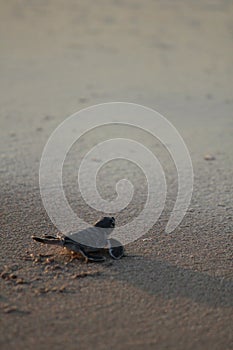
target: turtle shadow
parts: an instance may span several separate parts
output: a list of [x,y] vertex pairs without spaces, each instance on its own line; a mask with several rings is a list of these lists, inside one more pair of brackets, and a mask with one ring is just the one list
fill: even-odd
[[222,277],[214,277],[207,274],[207,273],[184,268],[172,265],[164,261],[155,260],[142,257],[129,258],[129,257],[122,260],[120,265],[116,266],[116,273],[115,278],[120,281],[129,283],[135,287],[140,289],[149,294],[159,296],[165,299],[187,298],[197,303],[201,303],[206,304],[212,307],[226,307],[233,306],[233,280]]

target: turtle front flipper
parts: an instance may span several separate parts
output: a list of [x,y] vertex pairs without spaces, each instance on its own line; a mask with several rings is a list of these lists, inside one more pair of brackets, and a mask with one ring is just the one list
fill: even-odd
[[122,257],[123,257],[124,253],[124,248],[120,242],[115,239],[112,238],[108,240],[109,248],[109,253],[112,258],[118,260]]
[[76,252],[74,253],[79,253],[85,258],[86,262],[90,261],[95,262],[101,262],[105,261],[105,258],[106,257],[93,254],[90,253],[86,251],[85,247],[75,242],[69,238],[65,237],[64,243],[64,247],[71,251]]
[[79,247],[79,251],[85,259],[87,263],[88,261],[95,262],[102,262],[106,260],[104,256],[97,255],[93,254],[89,254],[91,253],[85,251],[82,247]]

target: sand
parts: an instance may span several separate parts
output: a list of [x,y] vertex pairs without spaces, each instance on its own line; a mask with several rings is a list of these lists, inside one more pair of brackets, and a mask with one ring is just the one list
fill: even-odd
[[[233,317],[232,220],[233,216],[232,195],[233,161],[232,157],[233,105],[232,88],[233,78],[233,28],[232,24],[233,4],[228,0],[168,1],[105,0],[95,1],[1,1],[0,2],[0,65],[1,69],[0,92],[1,206],[0,227],[1,250],[0,255],[0,349],[184,349],[233,349],[232,323]],[[85,107],[109,101],[133,102],[153,108],[162,114],[176,127],[186,143],[192,159],[195,179],[191,205],[181,224],[169,235],[163,232],[175,201],[177,189],[177,176],[174,164],[163,147],[150,138],[135,131],[134,137],[152,150],[160,159],[167,177],[168,199],[162,216],[150,231],[136,241],[126,246],[126,257],[117,262],[108,258],[103,264],[86,264],[81,260],[69,261],[69,256],[60,249],[41,245],[32,241],[32,234],[56,233],[57,229],[51,222],[43,206],[39,189],[39,164],[44,145],[54,129],[71,114]],[[122,169],[135,180],[136,188],[133,203],[121,213],[116,214],[117,224],[124,224],[133,219],[144,204],[146,189],[140,173],[135,175],[134,168]],[[65,183],[73,207],[92,224],[101,214],[88,207],[74,190],[74,162],[67,160]],[[104,196],[111,196],[114,188],[114,178],[123,174],[113,171],[110,166],[110,177],[107,168],[99,182]],[[77,162],[95,141],[96,135],[87,135],[76,149]],[[208,154],[215,159],[205,159]]]

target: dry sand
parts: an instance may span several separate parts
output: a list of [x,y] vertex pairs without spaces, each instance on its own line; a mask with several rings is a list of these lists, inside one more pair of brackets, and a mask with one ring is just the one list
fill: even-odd
[[[122,0],[78,1],[28,1],[0,0],[0,65],[1,69],[0,92],[1,203],[0,232],[1,238],[0,349],[184,349],[233,349],[232,325],[233,321],[232,270],[232,220],[233,216],[232,195],[233,161],[232,157],[233,107],[232,87],[233,79],[233,2],[228,0],[152,1]],[[32,242],[31,235],[57,231],[46,214],[41,201],[38,182],[39,160],[47,139],[56,126],[72,113],[86,106],[109,101],[125,101],[139,103],[155,109],[168,118],[177,128],[188,146],[194,166],[195,182],[191,206],[180,226],[170,235],[164,234],[164,228],[176,196],[177,176],[173,163],[162,147],[153,148],[153,140],[141,135],[134,135],[159,155],[167,176],[169,190],[167,203],[161,219],[144,237],[126,247],[127,257],[119,261],[108,260],[102,264],[86,264],[79,260],[66,264],[68,257],[57,248],[47,247]],[[100,216],[72,193],[74,168],[71,161],[67,163],[66,187],[72,202],[82,216],[92,222]],[[144,203],[144,185],[138,189],[131,207],[116,215],[117,222],[124,223],[132,219]],[[82,142],[82,151],[89,148],[94,140],[90,135]],[[104,195],[111,193],[113,184],[105,179]],[[205,154],[213,154],[216,160],[204,160]]]

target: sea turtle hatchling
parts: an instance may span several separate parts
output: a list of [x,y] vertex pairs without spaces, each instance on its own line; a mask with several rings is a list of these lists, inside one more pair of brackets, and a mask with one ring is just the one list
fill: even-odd
[[67,249],[73,253],[80,253],[84,257],[86,261],[100,262],[105,261],[105,257],[102,255],[98,255],[98,253],[108,250],[110,256],[114,259],[120,259],[124,254],[124,248],[120,242],[113,238],[109,238],[109,234],[111,233],[115,226],[115,217],[103,217],[102,219],[96,222],[94,226],[78,232],[66,235],[62,234],[63,235],[54,236],[46,234],[41,237],[33,236],[31,237],[36,241],[41,243],[48,244],[57,245]]

